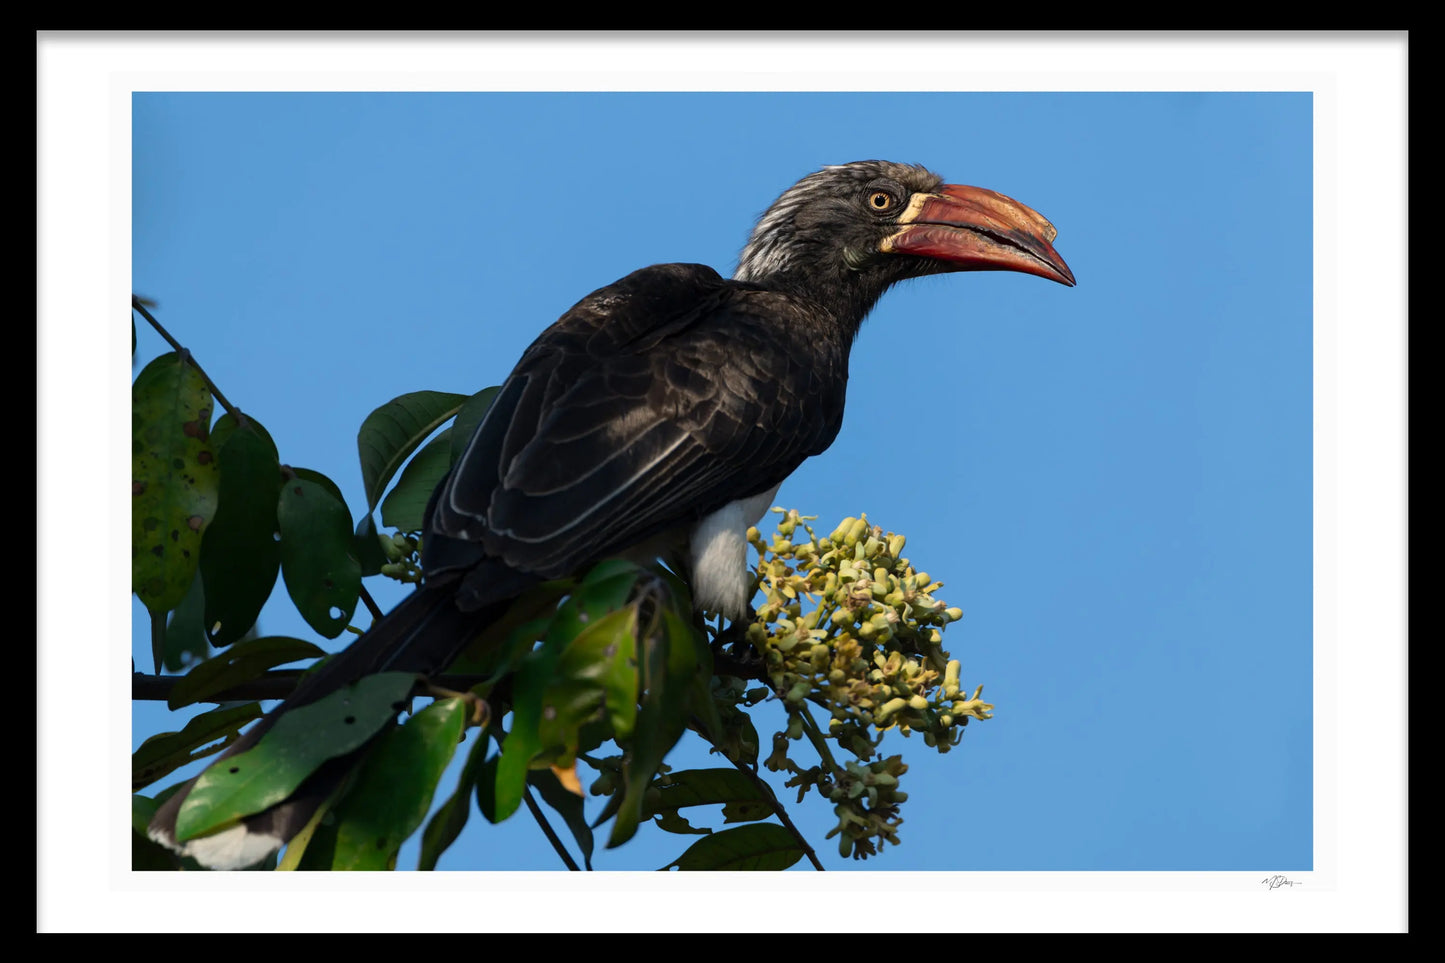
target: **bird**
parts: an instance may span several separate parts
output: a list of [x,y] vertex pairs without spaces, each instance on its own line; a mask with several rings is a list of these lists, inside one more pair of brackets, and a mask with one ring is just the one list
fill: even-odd
[[[326,662],[216,760],[247,750],[283,716],[369,674],[386,670],[436,674],[532,584],[573,574],[607,557],[675,559],[686,574],[696,609],[734,622],[751,617],[746,531],[765,514],[781,484],[805,460],[830,448],[843,423],[850,353],[864,320],[883,294],[897,282],[936,274],[989,270],[1029,274],[1072,287],[1076,278],[1054,248],[1055,226],[1030,207],[990,189],[954,184],[921,166],[877,159],[823,167],[788,187],[757,220],[730,279],[702,264],[674,263],[646,266],[586,296],[541,333],[519,358],[448,474],[437,485],[424,515],[421,585],[344,650]],[[147,829],[150,838],[213,869],[244,869],[280,849],[316,812],[347,763],[329,761],[284,801],[213,834],[177,842],[176,819],[192,780],[160,806]]]

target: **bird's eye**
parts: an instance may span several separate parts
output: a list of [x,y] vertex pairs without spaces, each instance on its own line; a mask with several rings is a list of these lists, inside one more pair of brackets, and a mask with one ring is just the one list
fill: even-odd
[[879,213],[890,211],[897,203],[896,199],[891,193],[881,190],[875,190],[869,195],[867,203],[870,209]]

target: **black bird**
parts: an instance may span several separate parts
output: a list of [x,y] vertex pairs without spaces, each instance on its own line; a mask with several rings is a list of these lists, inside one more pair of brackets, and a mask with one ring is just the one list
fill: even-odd
[[[1037,212],[998,192],[950,184],[920,166],[864,161],[821,169],[786,190],[760,218],[730,280],[701,264],[649,266],[587,296],[541,334],[522,356],[426,511],[422,585],[341,654],[328,662],[219,758],[245,751],[286,711],[314,701],[365,675],[384,670],[433,673],[443,668],[522,591],[536,582],[567,575],[609,556],[676,558],[688,573],[697,608],[738,620],[749,613],[746,529],[763,516],[779,486],[805,459],[828,449],[842,425],[850,349],[866,315],[890,285],[907,278],[957,271],[1007,269],[1074,285],[1073,275],[1051,245],[1057,231]],[[304,826],[344,770],[345,758],[326,764],[286,800],[219,833],[175,844],[176,817],[190,784],[171,797],[149,824],[152,838],[216,868],[243,868],[274,852]]]

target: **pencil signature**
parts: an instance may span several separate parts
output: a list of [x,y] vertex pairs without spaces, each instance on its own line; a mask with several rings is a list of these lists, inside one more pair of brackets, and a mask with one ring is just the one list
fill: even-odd
[[1286,886],[1291,886],[1301,885],[1301,882],[1290,880],[1282,875],[1277,874],[1265,878],[1260,882],[1271,890]]

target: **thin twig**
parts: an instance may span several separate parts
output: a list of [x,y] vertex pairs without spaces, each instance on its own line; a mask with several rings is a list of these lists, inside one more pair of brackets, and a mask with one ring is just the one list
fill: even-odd
[[571,857],[558,837],[551,827],[532,795],[531,791],[528,786],[524,791],[524,800],[529,810],[560,857],[571,871],[580,871],[580,868]]
[[789,817],[770,786],[759,776],[756,769],[730,757],[724,752],[725,758],[729,758],[737,769],[745,774],[766,798],[782,824],[794,838],[816,870],[826,871],[811,846]]
[[201,375],[212,395],[232,417],[236,419],[238,424],[245,424],[245,417],[240,410],[231,405],[219,389],[201,367],[191,352],[180,344],[148,311],[139,297],[132,295],[132,308],[142,315],[163,338]]
[[816,751],[829,769],[835,772],[841,769],[832,755],[827,745],[826,740],[806,706],[798,706],[796,709],[790,706],[788,710],[790,714],[795,714],[799,717],[806,735]]
[[363,583],[360,587],[360,597],[370,612],[374,620],[378,620],[382,618],[384,614]]

